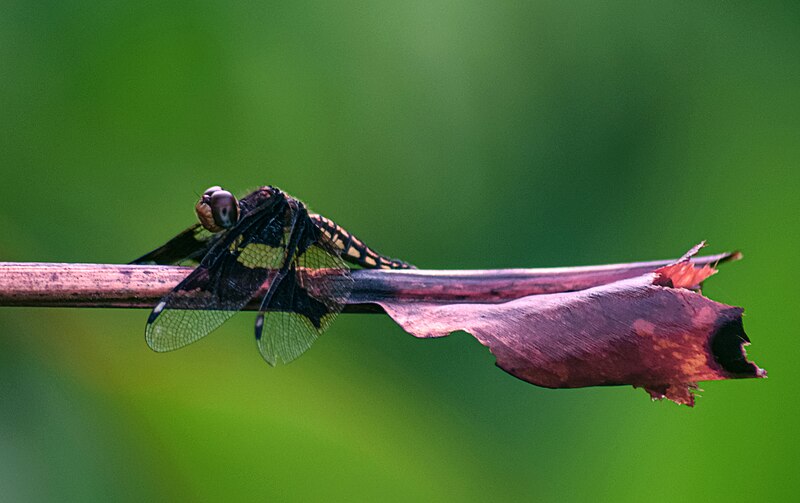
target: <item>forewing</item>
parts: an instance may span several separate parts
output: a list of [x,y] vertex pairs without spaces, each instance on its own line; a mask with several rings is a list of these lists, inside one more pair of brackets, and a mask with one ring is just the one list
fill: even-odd
[[338,254],[325,241],[316,241],[293,259],[290,269],[277,285],[264,310],[259,313],[256,322],[256,337],[259,349],[264,359],[271,365],[291,362],[311,347],[316,340],[330,325],[343,308],[351,292],[353,280],[348,269]]
[[270,215],[262,214],[255,222],[246,221],[230,230],[213,245],[199,266],[157,305],[149,317],[146,328],[146,341],[154,351],[168,351],[180,348],[203,337],[221,325],[249,302],[265,282],[283,266],[286,258],[286,245],[287,237],[284,231],[284,212]]
[[131,264],[157,264],[164,265],[190,263],[199,263],[203,257],[207,253],[214,241],[214,235],[206,230],[198,223],[186,229],[163,245],[131,262]]

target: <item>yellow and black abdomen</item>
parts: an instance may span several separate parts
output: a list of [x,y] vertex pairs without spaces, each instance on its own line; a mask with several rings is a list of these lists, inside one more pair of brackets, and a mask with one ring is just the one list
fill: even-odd
[[342,259],[365,268],[390,269],[414,269],[415,267],[403,261],[387,257],[377,253],[345,229],[329,219],[317,214],[308,214],[311,219],[336,248],[340,250]]

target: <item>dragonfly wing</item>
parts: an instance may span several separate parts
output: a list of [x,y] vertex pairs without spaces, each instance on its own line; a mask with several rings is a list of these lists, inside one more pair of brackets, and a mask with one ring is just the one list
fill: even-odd
[[311,347],[316,340],[330,325],[343,308],[350,294],[353,281],[347,268],[335,248],[325,241],[325,237],[307,225],[299,239],[297,254],[293,257],[290,267],[282,277],[278,278],[266,295],[256,321],[256,339],[262,357],[271,365],[291,362]]
[[214,235],[206,230],[198,223],[188,228],[160,247],[146,254],[131,262],[131,264],[156,264],[165,265],[187,263],[198,263],[208,251],[214,241]]
[[175,350],[196,341],[217,328],[244,306],[259,288],[255,280],[252,285],[244,285],[240,281],[237,287],[220,292],[214,286],[228,281],[225,273],[208,269],[201,265],[195,270],[171,292],[164,297],[151,313],[148,319],[145,332],[147,344],[154,350],[160,352]]
[[198,340],[220,326],[250,301],[264,284],[282,268],[286,259],[287,234],[283,231],[287,208],[283,205],[278,211],[264,212],[242,221],[216,240],[198,267],[176,287],[160,301],[149,317],[146,327],[146,341],[151,348],[159,352],[177,349]]

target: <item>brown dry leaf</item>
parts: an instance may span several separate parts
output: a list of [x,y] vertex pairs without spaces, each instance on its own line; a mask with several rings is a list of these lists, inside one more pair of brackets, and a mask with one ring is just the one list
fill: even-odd
[[644,388],[655,398],[665,398],[692,406],[698,381],[748,377],[766,377],[766,372],[747,360],[743,348],[749,341],[742,327],[742,309],[715,302],[695,291],[703,280],[717,272],[714,267],[693,265],[689,258],[701,248],[700,244],[675,263],[640,276],[577,291],[528,296],[501,303],[446,303],[426,301],[411,302],[381,301],[380,305],[403,328],[416,337],[441,337],[459,329],[472,334],[495,355],[499,367],[524,381],[550,388],[569,388],[604,385],[631,385]]

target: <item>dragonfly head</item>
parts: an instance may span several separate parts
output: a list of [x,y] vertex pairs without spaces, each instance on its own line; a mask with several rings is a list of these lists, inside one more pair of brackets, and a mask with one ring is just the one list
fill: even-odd
[[219,232],[232,227],[237,223],[239,216],[239,205],[237,199],[229,192],[218,186],[214,186],[207,189],[196,204],[195,209],[199,220],[203,227],[212,232]]

